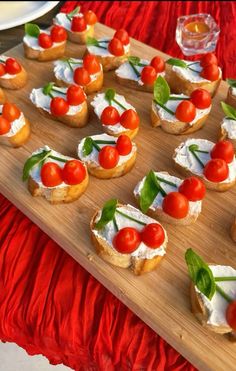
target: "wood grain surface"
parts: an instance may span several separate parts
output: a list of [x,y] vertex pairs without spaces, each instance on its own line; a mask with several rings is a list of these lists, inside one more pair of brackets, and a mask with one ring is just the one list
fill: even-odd
[[[169,243],[167,254],[161,265],[156,271],[137,278],[128,270],[116,268],[102,261],[95,253],[90,240],[89,221],[97,207],[101,207],[107,199],[116,198],[123,202],[136,205],[132,192],[137,182],[150,170],[165,170],[174,175],[179,175],[175,169],[172,157],[174,150],[186,137],[168,135],[159,128],[152,128],[150,121],[152,94],[135,91],[117,84],[113,72],[105,73],[105,87],[113,87],[127,99],[137,110],[141,118],[141,126],[138,136],[134,139],[138,147],[137,164],[130,173],[121,178],[110,180],[101,180],[90,177],[90,183],[87,192],[77,201],[72,204],[52,206],[44,198],[32,198],[21,178],[23,164],[32,151],[45,144],[66,155],[75,156],[79,140],[85,136],[102,132],[101,126],[92,112],[89,123],[84,129],[72,129],[41,116],[29,100],[29,93],[33,87],[40,87],[45,83],[53,80],[52,63],[41,63],[24,59],[22,44],[7,53],[20,59],[29,74],[29,82],[24,89],[14,92],[7,91],[8,99],[18,104],[32,124],[32,133],[30,141],[21,149],[0,148],[0,191],[73,257],[87,270],[129,307],[145,322],[196,366],[203,370],[234,370],[236,363],[236,346],[229,342],[227,338],[207,331],[200,325],[190,311],[189,291],[190,283],[183,255],[188,247],[193,248],[207,260],[213,263],[230,265],[236,268],[236,246],[229,237],[229,229],[235,213],[235,203],[236,193],[235,189],[222,194],[209,191],[203,203],[203,211],[196,223],[187,227],[179,227],[164,225],[168,233]],[[219,91],[214,99],[213,108],[204,128],[192,136],[216,141],[222,114],[219,102],[225,98],[227,93],[226,83],[222,82]],[[157,54],[167,57],[160,52],[132,39],[132,55],[149,58]],[[82,57],[85,47],[68,43],[67,56]],[[98,24],[96,30],[96,36],[111,35],[113,31],[105,26]]]

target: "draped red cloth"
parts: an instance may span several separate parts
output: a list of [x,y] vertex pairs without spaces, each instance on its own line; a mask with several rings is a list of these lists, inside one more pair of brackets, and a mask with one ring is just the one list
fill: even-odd
[[[0,195],[0,340],[14,342],[26,349],[29,354],[44,354],[52,364],[63,363],[78,371],[89,370],[116,371],[163,370],[196,370],[193,366],[188,362],[82,268],[55,243],[6,199]],[[160,1],[116,1],[112,2],[98,1],[80,2],[83,10],[90,9],[94,10],[102,23],[114,28],[125,27],[131,36],[174,56],[182,57],[180,50],[174,40],[175,34],[176,20],[179,15],[204,12],[212,14],[221,28],[220,40],[217,49],[217,54],[225,77],[236,77],[236,3],[225,1],[204,2]],[[63,11],[71,11],[77,2],[72,1],[63,4]]]

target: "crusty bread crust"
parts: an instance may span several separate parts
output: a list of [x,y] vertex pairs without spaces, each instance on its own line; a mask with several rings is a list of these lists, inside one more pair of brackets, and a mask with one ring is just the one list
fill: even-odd
[[236,153],[236,139],[232,139],[228,137],[228,134],[226,130],[221,126],[220,131],[219,129],[219,134],[218,139],[221,140],[230,140],[232,143],[235,151]]
[[25,144],[29,138],[30,136],[30,122],[25,117],[25,124],[15,135],[10,137],[4,136],[0,136],[0,143],[5,145],[8,146],[16,148],[21,146]]
[[236,96],[232,94],[232,87],[229,87],[227,96],[226,101],[226,103],[234,107],[235,109],[236,107]]
[[142,85],[138,83],[139,82],[131,79],[123,78],[119,76],[116,73],[116,78],[119,84],[120,84],[129,88],[133,90],[137,90],[147,92],[153,92],[153,90],[154,84],[150,85],[146,84],[142,84]]
[[107,134],[115,137],[119,137],[119,136],[124,134],[128,136],[131,139],[133,139],[137,134],[139,130],[139,127],[136,127],[138,128],[132,130],[130,129],[125,129],[124,127],[124,131],[117,133],[115,133],[111,130],[105,125],[102,125],[104,132]]
[[[108,71],[113,70],[117,68],[123,63],[127,60],[127,58],[130,54],[130,52],[126,52],[123,56],[118,57],[116,56],[102,56],[96,55],[97,59],[98,59],[99,63],[101,63],[103,67],[103,71]],[[85,52],[85,56],[87,54],[90,54],[88,50],[88,48]]]
[[42,50],[36,50],[30,47],[25,43],[23,42],[25,57],[29,59],[33,59],[37,60],[41,62],[55,60],[60,58],[63,57],[64,53],[65,53],[66,41],[61,44],[57,46]]
[[7,79],[2,77],[0,77],[0,86],[4,88],[9,89],[16,90],[21,88],[25,86],[27,82],[28,78],[27,73],[23,67],[22,66],[21,72],[18,73],[15,77]]
[[0,104],[3,104],[6,100],[6,98],[3,90],[0,88]]

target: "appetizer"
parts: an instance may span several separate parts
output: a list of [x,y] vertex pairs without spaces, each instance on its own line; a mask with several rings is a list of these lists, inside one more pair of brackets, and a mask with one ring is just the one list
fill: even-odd
[[12,90],[19,89],[23,87],[24,87],[27,81],[27,74],[25,70],[21,64],[14,58],[8,57],[4,55],[0,55],[0,86],[7,89],[14,89]]
[[129,172],[135,164],[137,149],[136,145],[131,142],[130,138],[126,135],[122,135],[118,137],[113,137],[106,134],[100,134],[84,138],[80,142],[78,146],[78,156],[87,166],[89,173],[94,176],[101,179],[107,179],[119,177]]
[[105,37],[106,38],[97,39],[89,37],[87,39],[87,49],[86,53],[96,55],[100,62],[103,66],[103,70],[106,71],[112,70],[118,67],[127,60],[130,53],[130,42],[128,33],[125,30],[121,29],[115,32],[113,38],[109,38]]
[[64,203],[68,203],[77,200],[86,190],[88,183],[88,175],[86,167],[81,161],[61,154],[51,149],[47,146],[45,146],[32,153],[25,163],[23,170],[23,181],[28,181],[28,189],[32,196],[42,196],[46,198],[46,200],[53,204]]
[[76,84],[82,87],[86,94],[90,94],[94,93],[98,91],[102,88],[103,84],[103,72],[102,65],[98,61],[97,56],[87,54],[83,59],[67,58],[54,62],[54,72],[56,80],[57,86],[68,86],[72,84]]
[[141,59],[138,57],[133,56],[129,56],[127,61],[124,63],[115,71],[116,77],[119,83],[130,88],[144,91],[148,92],[152,92],[153,90],[154,83],[158,75],[165,76],[165,64],[164,60],[160,57],[156,56],[150,61],[145,59]]
[[90,10],[83,13],[80,12],[80,8],[78,5],[72,12],[68,13],[58,13],[54,19],[53,23],[59,26],[63,26],[66,31],[68,36],[69,41],[79,44],[86,44],[86,40],[88,36],[93,37],[94,35],[94,25],[96,24],[97,20],[96,14]]
[[26,143],[30,135],[30,124],[28,120],[16,105],[12,103],[7,102],[0,106],[0,143],[6,145],[14,147],[19,147]]
[[228,81],[229,87],[228,92],[226,100],[227,103],[232,106],[236,109],[236,79],[226,79],[227,83]]
[[25,26],[25,35],[23,39],[23,42],[25,57],[29,59],[35,59],[39,61],[47,61],[54,60],[60,58],[64,55],[66,44],[67,34],[64,28],[60,26],[53,26],[50,31],[46,30],[41,30],[36,24],[28,23]]
[[219,334],[228,334],[230,341],[236,341],[236,271],[232,266],[214,265],[209,265],[191,249],[188,249],[185,254],[185,258],[191,280],[190,299],[191,301],[192,311],[201,324],[206,328]]
[[165,132],[172,134],[179,135],[192,133],[202,128],[211,110],[211,97],[208,91],[200,88],[193,91],[189,97],[183,94],[170,94],[170,89],[168,84],[162,76],[159,76],[155,82],[154,87],[154,99],[152,103],[151,118],[152,126],[156,127],[160,126]]
[[0,104],[3,104],[6,100],[5,94],[4,93],[2,89],[0,87]]
[[204,183],[196,177],[190,177],[183,180],[177,177],[171,175],[167,172],[155,172],[151,170],[136,186],[134,190],[134,195],[142,212],[167,223],[178,225],[188,225],[196,221],[202,209],[202,201],[205,196],[206,189]]
[[212,53],[207,53],[202,57],[200,61],[190,62],[192,61],[186,61],[174,58],[171,58],[166,61],[166,72],[165,77],[173,93],[181,93],[185,94],[189,96],[195,89],[202,88],[208,91],[213,96],[214,96],[218,88],[222,78],[222,72],[218,64],[216,56]]
[[134,107],[127,102],[124,96],[117,94],[114,89],[107,89],[105,93],[101,93],[96,95],[91,103],[98,118],[101,121],[103,129],[108,135],[118,136],[122,134],[126,134],[132,139],[135,137],[139,129],[139,125],[140,121],[139,117]]
[[233,107],[221,101],[221,105],[226,117],[222,120],[220,129],[219,140],[230,140],[234,147],[235,152],[236,150],[236,109]]
[[98,210],[92,218],[90,225],[93,243],[97,253],[102,259],[109,263],[122,268],[130,268],[134,274],[139,275],[154,270],[165,255],[168,241],[167,234],[162,225],[155,220],[141,213],[141,211],[130,205],[123,205],[118,203],[116,199],[106,202],[102,210]]
[[50,82],[43,87],[37,89],[33,89],[30,95],[31,102],[39,109],[39,111],[47,117],[57,121],[59,121],[68,126],[77,128],[82,127],[86,125],[88,121],[88,108],[87,103],[86,96],[82,88],[76,85],[72,85],[67,88],[57,87],[54,83]]
[[180,144],[175,150],[173,158],[178,168],[185,174],[194,174],[202,179],[208,189],[219,191],[225,191],[233,187],[236,181],[236,162],[233,145],[230,141],[220,141],[215,144],[209,140],[201,139],[195,139],[191,138]]

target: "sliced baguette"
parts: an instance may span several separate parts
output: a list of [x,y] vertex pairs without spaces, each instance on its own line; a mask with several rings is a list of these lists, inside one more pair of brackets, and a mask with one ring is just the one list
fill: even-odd
[[28,78],[26,70],[21,66],[22,68],[20,72],[13,77],[8,79],[1,77],[0,78],[0,86],[4,88],[9,89],[16,90],[21,88],[25,86],[27,82]]
[[37,60],[41,62],[50,61],[58,59],[62,57],[63,57],[64,53],[65,53],[66,41],[57,46],[42,50],[37,50],[30,47],[24,42],[23,43],[24,50],[25,56],[26,58],[31,59]]
[[30,136],[30,122],[25,117],[25,125],[14,135],[10,137],[4,136],[0,136],[0,143],[5,145],[8,146],[16,148],[21,146],[25,144],[29,138]]
[[229,87],[227,97],[226,99],[226,103],[234,107],[235,109],[236,107],[236,96],[232,94],[234,93],[233,92],[232,87]]

